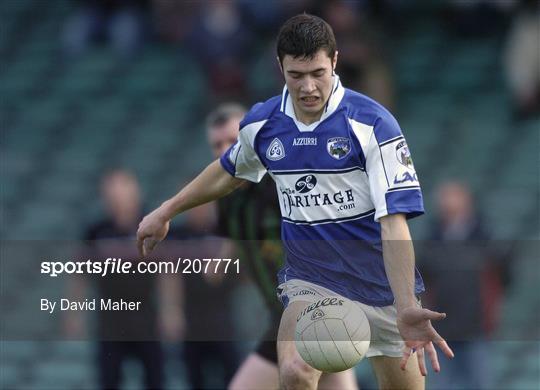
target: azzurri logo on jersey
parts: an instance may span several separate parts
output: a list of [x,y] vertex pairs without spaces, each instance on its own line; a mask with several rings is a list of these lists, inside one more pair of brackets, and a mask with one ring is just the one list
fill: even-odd
[[285,157],[285,150],[282,143],[278,138],[274,138],[272,142],[270,144],[266,152],[266,156],[268,159],[273,161],[277,161]]
[[295,188],[297,192],[302,193],[306,193],[310,191],[316,186],[317,182],[317,180],[315,176],[310,174],[302,177],[295,182]]
[[295,137],[293,141],[293,146],[317,146],[317,138],[315,137]]
[[328,139],[327,144],[327,150],[331,157],[335,159],[339,160],[343,158],[349,154],[351,150],[351,143],[349,138],[341,137],[336,137]]

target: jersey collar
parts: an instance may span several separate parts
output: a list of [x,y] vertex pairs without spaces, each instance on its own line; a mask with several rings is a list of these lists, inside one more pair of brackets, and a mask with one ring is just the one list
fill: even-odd
[[285,84],[282,95],[281,112],[293,119],[300,132],[307,132],[312,131],[323,121],[337,109],[344,95],[345,90],[341,84],[338,74],[334,74],[333,78],[334,80],[332,92],[325,107],[324,111],[319,121],[317,121],[309,125],[307,125],[297,120],[294,110],[293,104],[290,98],[288,90]]

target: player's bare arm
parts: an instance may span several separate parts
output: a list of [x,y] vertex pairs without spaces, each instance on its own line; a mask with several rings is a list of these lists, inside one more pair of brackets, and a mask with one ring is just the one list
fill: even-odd
[[140,254],[145,257],[160,242],[165,238],[168,232],[170,220],[180,213],[205,203],[211,202],[228,194],[240,186],[245,181],[232,176],[222,168],[219,160],[215,160],[192,181],[173,197],[165,202],[159,207],[146,216],[139,225],[137,233],[137,242]]
[[414,268],[415,262],[413,245],[405,216],[401,214],[394,214],[380,218],[383,244],[383,252],[385,269],[393,293],[398,314],[397,319],[398,329],[406,344],[400,368],[404,369],[408,359],[412,353],[416,350],[421,374],[425,376],[427,372],[424,357],[426,351],[433,367],[436,372],[441,370],[433,343],[437,344],[446,356],[453,357],[453,353],[443,338],[436,332],[431,323],[432,320],[441,320],[445,318],[445,314],[432,311],[418,306],[414,292]]

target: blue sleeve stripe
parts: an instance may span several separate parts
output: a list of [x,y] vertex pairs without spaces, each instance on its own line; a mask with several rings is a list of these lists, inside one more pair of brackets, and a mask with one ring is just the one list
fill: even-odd
[[414,189],[405,189],[401,191],[397,191],[387,192],[385,195],[387,207],[387,214],[396,214],[401,213],[406,214],[407,218],[412,218],[423,214],[424,212],[423,199],[422,194],[419,188]]
[[222,166],[230,175],[234,177],[236,172],[235,166],[230,162],[229,157],[231,149],[229,149],[221,156],[220,161],[220,162]]

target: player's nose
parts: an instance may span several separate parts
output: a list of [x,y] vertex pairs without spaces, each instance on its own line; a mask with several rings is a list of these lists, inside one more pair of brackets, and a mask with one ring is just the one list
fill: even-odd
[[303,79],[301,84],[300,87],[300,91],[304,94],[309,94],[313,93],[316,89],[316,85],[313,79],[312,78],[308,76]]

